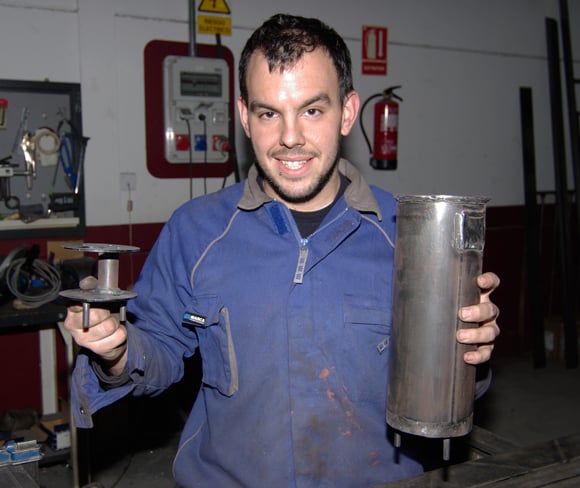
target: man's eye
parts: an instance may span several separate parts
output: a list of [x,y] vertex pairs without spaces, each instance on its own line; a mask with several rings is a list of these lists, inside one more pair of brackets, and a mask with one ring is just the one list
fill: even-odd
[[315,108],[310,108],[306,110],[305,114],[310,117],[316,116],[320,114],[321,112],[319,109]]
[[267,111],[260,114],[259,117],[263,119],[271,119],[275,117],[275,113],[271,111]]

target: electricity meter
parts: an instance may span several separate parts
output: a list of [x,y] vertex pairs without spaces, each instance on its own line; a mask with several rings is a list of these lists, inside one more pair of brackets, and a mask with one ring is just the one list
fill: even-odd
[[228,161],[230,145],[229,136],[229,66],[225,59],[217,58],[207,58],[169,55],[163,61],[165,141],[165,159],[170,163],[181,164],[205,162],[210,163],[223,163]]

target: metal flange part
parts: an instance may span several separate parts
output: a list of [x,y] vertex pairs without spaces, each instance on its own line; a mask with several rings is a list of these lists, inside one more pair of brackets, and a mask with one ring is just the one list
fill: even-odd
[[[64,290],[60,292],[60,296],[76,301],[81,302],[83,306],[83,313],[82,322],[84,330],[89,327],[89,316],[91,303],[121,302],[125,302],[137,296],[135,292],[119,289],[118,284],[119,254],[139,251],[138,247],[122,245],[99,243],[85,243],[81,244],[73,243],[66,243],[61,246],[66,249],[85,252],[94,252],[99,254],[97,287],[88,290],[80,289]],[[120,308],[120,320],[125,322],[126,316],[126,309],[124,303]]]
[[140,248],[134,246],[113,244],[101,243],[84,243],[80,244],[76,243],[66,243],[61,246],[66,249],[79,251],[84,252],[109,253],[114,254],[136,252],[140,250]]
[[97,288],[88,290],[76,289],[64,290],[60,292],[60,295],[66,298],[83,302],[97,303],[100,302],[111,302],[128,300],[137,297],[136,293],[119,289],[115,290],[105,290]]

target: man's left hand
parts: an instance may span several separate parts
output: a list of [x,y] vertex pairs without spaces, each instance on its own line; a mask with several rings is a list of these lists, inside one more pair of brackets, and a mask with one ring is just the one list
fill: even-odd
[[497,321],[499,314],[499,309],[494,303],[490,301],[490,294],[500,285],[500,278],[495,274],[490,272],[486,272],[477,277],[477,283],[481,290],[480,301],[478,305],[470,306],[461,308],[459,312],[459,317],[462,321],[469,322],[479,323],[480,327],[462,329],[457,332],[457,340],[461,343],[478,345],[476,350],[465,353],[464,358],[465,362],[471,364],[478,364],[483,363],[489,360],[494,346],[494,340],[499,335],[500,331]]

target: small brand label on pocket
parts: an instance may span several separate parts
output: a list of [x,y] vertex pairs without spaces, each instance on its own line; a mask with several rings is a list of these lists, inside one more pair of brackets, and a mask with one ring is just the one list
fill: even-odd
[[183,316],[183,321],[198,325],[204,326],[206,322],[206,317],[201,315],[190,312],[185,312]]

